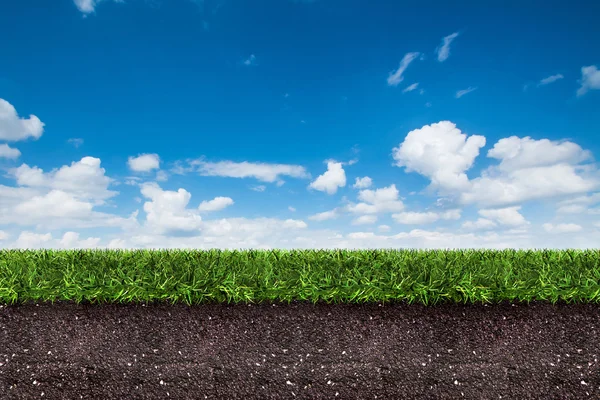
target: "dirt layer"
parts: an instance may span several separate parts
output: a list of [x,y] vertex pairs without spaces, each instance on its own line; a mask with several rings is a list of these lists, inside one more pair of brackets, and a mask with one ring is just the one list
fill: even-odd
[[0,306],[0,399],[419,399],[600,399],[600,306],[542,302],[465,305],[440,304],[433,306],[399,303],[352,305],[334,305],[305,303],[240,305],[212,304],[193,306],[161,304],[97,305],[63,302]]

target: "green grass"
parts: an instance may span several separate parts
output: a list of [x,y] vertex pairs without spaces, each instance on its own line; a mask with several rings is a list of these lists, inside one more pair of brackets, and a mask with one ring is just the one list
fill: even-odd
[[0,303],[11,304],[33,301],[67,301],[100,303],[161,302],[194,304],[212,302],[247,303],[300,301],[350,303],[399,301],[418,302],[427,305],[443,302],[492,303],[506,300],[529,302],[533,300],[593,303],[600,301],[600,250],[467,250],[142,250],[0,250]]

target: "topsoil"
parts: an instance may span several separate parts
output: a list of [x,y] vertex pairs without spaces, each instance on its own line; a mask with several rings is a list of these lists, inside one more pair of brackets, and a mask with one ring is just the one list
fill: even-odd
[[600,306],[591,304],[509,303],[483,305],[439,304],[434,306],[400,303],[350,305],[300,302],[246,305],[209,304],[193,306],[160,304],[96,305],[62,302],[0,306],[0,399],[398,399],[600,399]]

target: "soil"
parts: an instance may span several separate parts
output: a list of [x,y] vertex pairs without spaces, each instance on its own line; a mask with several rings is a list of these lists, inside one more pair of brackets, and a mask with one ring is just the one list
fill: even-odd
[[246,305],[208,304],[192,306],[163,304],[95,305],[61,302],[0,306],[0,399],[406,399],[600,399],[600,305],[537,302],[464,305],[458,304],[440,304],[433,306],[406,303],[334,304],[300,302]]

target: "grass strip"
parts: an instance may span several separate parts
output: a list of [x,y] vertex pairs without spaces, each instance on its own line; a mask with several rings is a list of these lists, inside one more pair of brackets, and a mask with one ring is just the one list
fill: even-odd
[[194,304],[218,302],[237,303],[283,302],[299,301],[345,303],[404,301],[433,305],[441,302],[472,303],[491,303],[505,301],[529,302],[533,300],[574,303],[594,303],[600,301],[600,250],[517,250],[513,249],[499,250],[464,249],[450,250],[385,249],[377,250],[171,250],[95,250],[0,250],[0,303],[11,304],[33,301],[67,301],[99,303],[161,302]]

